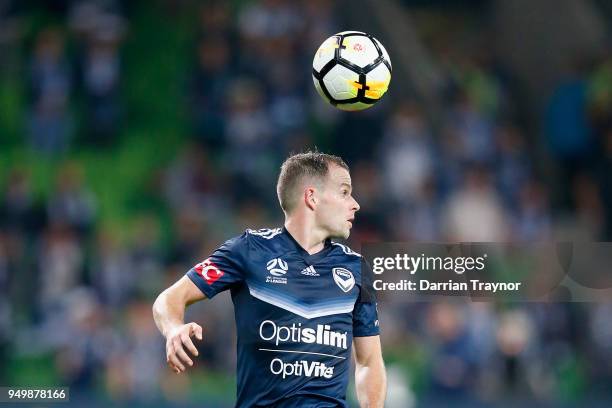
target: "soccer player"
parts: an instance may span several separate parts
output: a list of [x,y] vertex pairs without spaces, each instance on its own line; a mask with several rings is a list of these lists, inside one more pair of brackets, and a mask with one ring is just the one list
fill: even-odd
[[167,363],[178,374],[194,364],[187,352],[197,356],[198,351],[190,337],[202,340],[202,327],[194,322],[184,323],[184,313],[186,306],[229,289],[233,300],[237,332],[237,407],[346,407],[346,396],[352,347],[356,365],[355,375],[357,395],[362,407],[383,407],[386,390],[386,378],[380,343],[376,305],[366,272],[362,273],[361,256],[342,244],[332,242],[331,238],[348,238],[359,205],[353,197],[349,169],[340,157],[310,151],[289,157],[282,165],[277,185],[277,194],[285,216],[284,228],[251,230],[226,242],[208,258],[196,265],[183,277],[159,295],[153,306],[153,313],[157,326],[166,339]]

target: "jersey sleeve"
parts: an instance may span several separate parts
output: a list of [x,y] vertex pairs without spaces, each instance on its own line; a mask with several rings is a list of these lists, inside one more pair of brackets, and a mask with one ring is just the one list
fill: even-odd
[[208,258],[192,267],[186,274],[191,280],[209,299],[221,292],[241,283],[244,279],[244,261],[248,248],[247,233],[231,239],[227,241]]
[[362,283],[360,289],[360,294],[356,302],[353,313],[353,337],[363,337],[379,335],[380,333],[376,298],[372,282],[372,272],[370,267],[365,260],[362,260],[361,275]]

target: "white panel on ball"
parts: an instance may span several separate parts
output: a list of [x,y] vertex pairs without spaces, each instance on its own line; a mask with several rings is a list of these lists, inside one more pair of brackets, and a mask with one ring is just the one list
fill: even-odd
[[359,87],[359,75],[353,71],[341,65],[336,65],[324,76],[323,81],[327,89],[333,98],[337,100],[344,100],[356,97]]
[[318,72],[330,61],[335,57],[335,51],[338,47],[337,40],[338,42],[338,37],[333,36],[324,41],[323,43],[319,48],[315,54],[313,61],[313,68]]
[[327,97],[321,89],[319,81],[313,76],[313,79],[314,85],[316,89],[320,96],[326,100],[328,99]]
[[344,38],[340,52],[340,56],[350,62],[357,65],[362,68],[374,62],[379,55],[377,50],[373,42],[368,37],[360,35],[353,35]]
[[336,105],[336,109],[337,108],[344,111],[358,111],[362,110],[367,109],[373,106],[372,104],[368,104],[360,102],[355,102],[357,103],[340,104]]

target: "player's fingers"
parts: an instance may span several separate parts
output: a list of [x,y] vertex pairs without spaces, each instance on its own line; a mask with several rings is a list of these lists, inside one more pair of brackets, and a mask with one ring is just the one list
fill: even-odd
[[177,355],[177,347],[172,343],[170,352],[168,356],[169,362],[180,371],[184,371],[185,367],[181,362],[178,356]]
[[201,326],[195,323],[192,323],[191,326],[191,332],[195,334],[195,335],[198,340],[202,340],[203,336],[203,331]]
[[177,373],[179,373],[185,370],[185,368],[180,362],[178,358],[175,354],[171,354],[169,358],[168,363],[171,368]]
[[192,367],[193,363],[192,361],[189,357],[185,351],[183,347],[183,343],[180,341],[183,339],[177,339],[175,342],[175,352],[178,357],[181,361],[182,362],[187,364]]
[[183,343],[186,348],[190,351],[192,355],[197,356],[199,354],[197,349],[189,336],[185,335],[184,337],[181,337]]
[[170,359],[170,357],[168,357],[167,360],[167,364],[170,369],[172,369],[172,371],[178,374],[181,372],[179,368],[178,369]]
[[181,363],[173,349],[172,349],[168,355],[168,356],[167,360],[170,367],[178,373],[179,373],[185,369],[183,365]]

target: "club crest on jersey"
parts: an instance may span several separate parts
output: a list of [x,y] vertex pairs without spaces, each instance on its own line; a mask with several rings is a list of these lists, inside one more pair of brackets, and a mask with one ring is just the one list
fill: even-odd
[[288,269],[288,265],[285,261],[280,258],[274,258],[267,262],[266,267],[271,276],[266,277],[266,283],[274,283],[287,284],[287,279],[283,275],[287,274]]
[[345,293],[350,291],[354,287],[355,283],[355,279],[352,273],[348,270],[344,268],[337,267],[332,269],[332,274],[335,282],[340,288]]

